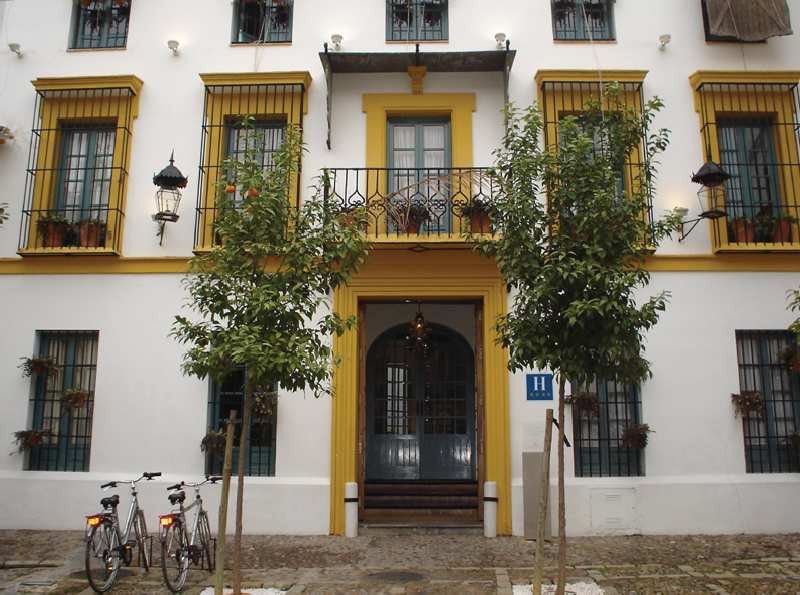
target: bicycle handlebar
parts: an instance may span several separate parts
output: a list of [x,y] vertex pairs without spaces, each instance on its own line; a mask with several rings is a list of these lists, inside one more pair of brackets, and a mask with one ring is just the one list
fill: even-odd
[[109,487],[116,487],[117,483],[118,482],[113,481],[101,485],[100,487],[101,489],[105,489]]
[[132,486],[143,479],[149,481],[156,477],[159,477],[163,474],[160,472],[144,472],[141,477],[134,480],[118,480],[105,483],[100,486],[101,489],[112,488],[116,488],[118,484],[129,484]]
[[160,472],[147,472],[143,473],[143,478],[149,481],[156,477],[159,477],[163,474]]
[[169,491],[180,489],[182,486],[183,488],[183,482],[180,482],[173,485],[167,487],[166,489]]

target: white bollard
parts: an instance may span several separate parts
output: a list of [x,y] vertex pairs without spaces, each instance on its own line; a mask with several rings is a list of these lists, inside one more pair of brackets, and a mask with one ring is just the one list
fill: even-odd
[[488,481],[484,485],[484,505],[483,509],[484,525],[484,536],[488,538],[495,538],[497,535],[497,486],[496,482]]
[[346,537],[351,538],[358,536],[358,485],[354,482],[348,482],[345,486],[345,533]]

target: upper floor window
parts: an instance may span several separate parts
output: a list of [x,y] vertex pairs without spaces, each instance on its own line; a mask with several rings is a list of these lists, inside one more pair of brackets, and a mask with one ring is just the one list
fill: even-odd
[[790,12],[787,0],[773,0],[766,2],[747,0],[700,0],[706,41],[725,42],[764,42],[770,37],[792,35]]
[[73,12],[73,20],[72,35],[70,47],[74,49],[107,48],[125,48],[127,41],[130,12],[132,0],[76,0]]
[[[273,394],[256,395],[258,407],[254,407],[245,453],[246,476],[273,476],[275,472],[275,458],[277,411],[277,400]],[[239,413],[237,419],[241,420],[241,411],[243,404],[246,376],[243,368],[228,375],[222,383],[212,383],[211,396],[209,403],[209,430],[223,430],[232,409]],[[221,474],[223,459],[222,453],[209,450],[206,461],[206,472],[210,474]],[[233,467],[236,468],[239,454],[239,437],[241,430],[240,420],[236,428],[233,456]]]
[[736,331],[736,337],[740,390],[757,393],[763,404],[762,410],[743,415],[744,440],[746,467],[748,473],[787,472],[800,472],[800,375],[787,355],[797,349],[795,336],[790,331]]
[[27,469],[41,471],[88,471],[91,439],[97,356],[98,333],[94,331],[40,331],[38,335],[39,347],[37,357],[50,361],[46,371],[33,375],[31,396],[32,416],[31,430],[43,433],[40,443],[29,448]]
[[448,39],[448,0],[387,0],[387,41],[439,41]]
[[293,8],[293,0],[235,0],[234,5],[234,34],[233,43],[244,43],[265,42],[269,43],[291,42],[292,36]]
[[118,254],[120,250],[132,126],[138,107],[138,93],[143,83],[133,75],[132,76],[95,77],[40,79],[34,82],[37,92],[34,127],[32,131],[19,249],[22,255],[60,252],[84,252]]
[[640,425],[640,406],[639,389],[634,386],[629,386],[613,381],[597,381],[583,387],[573,386],[572,406],[575,448],[575,474],[579,477],[640,476],[644,474],[642,449],[630,447],[624,443],[624,433],[627,428]]
[[553,32],[555,40],[577,40],[584,41],[615,40],[615,33],[613,17],[613,0],[551,0],[552,12]]

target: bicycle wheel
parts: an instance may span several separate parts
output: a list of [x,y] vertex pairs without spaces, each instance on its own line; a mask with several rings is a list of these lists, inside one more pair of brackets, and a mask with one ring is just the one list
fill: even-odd
[[181,523],[176,521],[166,529],[161,542],[161,563],[164,579],[168,589],[174,593],[179,593],[183,588],[187,577],[189,562],[189,553]]
[[88,581],[92,589],[99,594],[110,590],[116,580],[121,562],[118,535],[113,526],[109,524],[103,523],[92,528],[86,543],[85,560],[85,567]]
[[199,520],[198,530],[200,541],[200,546],[202,549],[202,554],[205,558],[208,571],[214,573],[214,567],[212,555],[214,555],[211,550],[211,536],[210,527],[207,515],[204,510]]
[[134,524],[134,528],[136,536],[137,546],[139,550],[143,568],[147,573],[151,564],[148,535],[143,511],[139,510],[137,514],[136,522]]

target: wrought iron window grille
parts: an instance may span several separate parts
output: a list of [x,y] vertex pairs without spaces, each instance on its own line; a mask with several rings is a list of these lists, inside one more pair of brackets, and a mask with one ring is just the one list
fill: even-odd
[[442,41],[448,39],[448,0],[387,0],[386,11],[387,26],[386,37],[387,41]]
[[551,5],[554,40],[589,41],[613,41],[615,37],[612,0],[551,0]]
[[233,43],[279,43],[292,41],[293,7],[293,0],[235,0],[234,5],[234,36]]
[[128,33],[130,14],[132,0],[75,0],[72,23],[71,49],[122,48],[126,47]]

